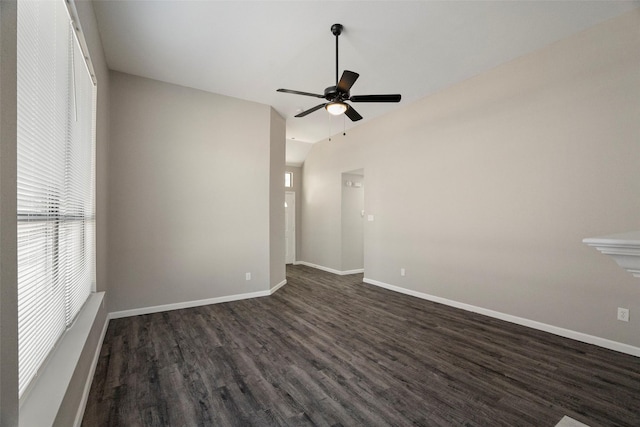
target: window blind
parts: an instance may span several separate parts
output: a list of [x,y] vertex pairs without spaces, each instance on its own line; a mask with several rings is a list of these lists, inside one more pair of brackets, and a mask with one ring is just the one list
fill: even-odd
[[27,0],[18,2],[17,51],[17,126],[18,285],[19,392],[21,396],[63,333],[70,325],[95,286],[95,143],[95,88],[86,67],[63,0],[36,1]]

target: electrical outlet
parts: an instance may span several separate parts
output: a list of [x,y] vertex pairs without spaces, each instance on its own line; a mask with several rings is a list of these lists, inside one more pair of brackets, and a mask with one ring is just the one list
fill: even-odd
[[245,277],[247,281],[251,280],[251,273],[249,272],[248,271],[245,275]]
[[620,308],[619,306],[617,313],[617,318],[619,321],[628,322],[629,322],[629,309],[625,308]]
[[401,268],[400,270],[400,274],[401,276],[405,276],[406,273],[405,268]]

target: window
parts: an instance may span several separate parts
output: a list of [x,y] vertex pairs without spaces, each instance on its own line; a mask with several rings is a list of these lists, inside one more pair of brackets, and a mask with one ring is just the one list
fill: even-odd
[[293,187],[293,176],[292,172],[285,172],[285,187],[288,188]]
[[47,1],[18,1],[17,56],[17,123],[18,289],[19,395],[23,394],[56,343],[73,321],[95,286],[95,174],[94,170],[95,146],[95,87],[63,0]]

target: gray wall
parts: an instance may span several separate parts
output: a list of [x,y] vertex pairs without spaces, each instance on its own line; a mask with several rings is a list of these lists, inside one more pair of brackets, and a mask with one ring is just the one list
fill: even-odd
[[[364,209],[364,177],[361,175],[343,173],[341,183],[342,198],[341,205],[341,232],[342,236],[341,253],[341,271],[359,270],[364,268],[364,219],[361,214]],[[352,182],[351,186],[346,185],[347,181]],[[354,186],[355,183],[359,183],[361,187]]]
[[[376,220],[365,224],[365,277],[387,284],[640,347],[640,283],[609,258],[580,242],[585,237],[640,229],[640,37],[640,11],[636,10],[480,75],[351,130],[347,136],[315,144],[304,164],[303,261],[340,270],[340,196],[337,190],[342,172],[364,167],[367,181],[365,208]],[[616,307],[631,308],[631,321],[625,324],[616,320]],[[400,267],[406,268],[406,277],[399,276]]]
[[16,114],[17,103],[16,96],[16,28],[17,17],[16,0],[2,0],[0,4],[0,88],[0,260],[0,427],[18,425],[18,340],[17,317],[17,260],[16,243],[17,229],[16,204],[17,200],[16,173],[16,143],[17,139]]
[[285,213],[284,209],[285,191],[283,183],[285,168],[285,136],[286,130],[285,121],[272,107],[270,110],[270,173],[269,177],[270,181],[270,235],[269,239],[270,245],[269,253],[270,261],[270,288],[282,283],[286,278],[285,255]]
[[296,198],[295,217],[296,227],[295,231],[296,245],[296,253],[295,260],[301,260],[300,256],[302,245],[301,237],[302,233],[301,220],[302,222],[302,180],[303,178],[302,167],[298,167],[286,165],[285,168],[287,172],[293,172],[293,186],[289,188],[285,188],[285,191],[296,193],[295,198]]
[[[280,164],[270,161],[271,149],[276,154],[284,149],[277,144],[284,143],[284,127],[268,106],[111,71],[111,138],[109,164],[109,290],[107,295],[111,312],[270,290],[271,282],[270,249],[285,245],[272,239],[284,239],[284,235],[271,237],[270,170],[278,171],[281,184],[284,171],[284,153]],[[251,272],[252,280],[245,281],[245,272]],[[275,196],[283,202],[283,194]]]

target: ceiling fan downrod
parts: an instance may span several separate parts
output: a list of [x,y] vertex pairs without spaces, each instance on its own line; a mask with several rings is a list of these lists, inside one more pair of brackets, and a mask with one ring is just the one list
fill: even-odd
[[331,30],[332,34],[334,34],[336,42],[336,68],[335,76],[336,87],[338,84],[339,69],[338,62],[338,48],[339,44],[338,40],[341,33],[343,29],[342,25],[338,23],[331,25]]

